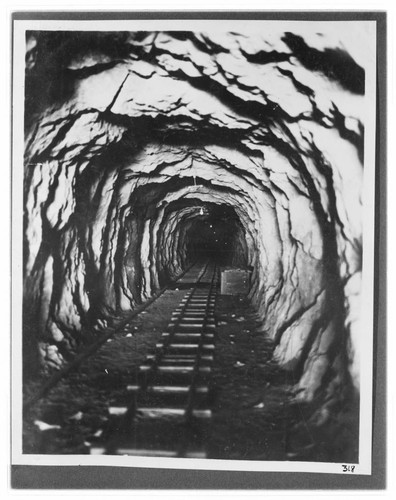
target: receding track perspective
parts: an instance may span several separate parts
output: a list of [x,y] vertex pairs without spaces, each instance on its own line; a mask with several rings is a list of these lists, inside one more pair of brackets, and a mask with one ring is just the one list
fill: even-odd
[[189,285],[194,287],[189,289],[172,315],[172,319],[156,346],[153,354],[148,355],[144,363],[140,365],[135,383],[126,387],[127,391],[134,394],[122,401],[126,406],[114,406],[109,408],[109,412],[116,417],[123,416],[123,423],[115,424],[117,436],[102,449],[97,447],[91,448],[91,453],[111,452],[117,454],[134,454],[165,456],[206,458],[205,445],[202,435],[204,426],[201,422],[211,418],[211,410],[208,399],[209,389],[208,381],[212,368],[215,336],[214,307],[216,288],[216,267],[200,266],[188,272],[180,282],[184,286]]

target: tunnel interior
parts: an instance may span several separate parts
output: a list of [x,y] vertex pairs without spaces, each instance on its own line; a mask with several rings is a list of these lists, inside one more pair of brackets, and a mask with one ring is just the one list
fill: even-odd
[[187,262],[203,261],[210,260],[221,266],[234,266],[247,267],[247,250],[242,227],[240,222],[232,207],[225,205],[212,205],[208,204],[199,208],[198,216],[190,226],[186,234],[186,252]]
[[[362,231],[361,210],[363,135],[364,70],[360,52],[347,53],[341,41],[314,31],[307,36],[303,54],[299,34],[217,32],[205,33],[183,32],[27,32],[26,55],[24,265],[24,332],[25,372],[59,370],[108,319],[136,308],[185,271],[193,262],[209,259],[222,266],[251,270],[249,299],[257,311],[262,333],[275,342],[274,363],[295,374],[295,396],[304,402],[321,401],[320,409],[336,407],[339,401],[359,392],[359,337],[358,314],[360,303]],[[348,60],[348,72],[324,71],[327,62],[332,68]]]

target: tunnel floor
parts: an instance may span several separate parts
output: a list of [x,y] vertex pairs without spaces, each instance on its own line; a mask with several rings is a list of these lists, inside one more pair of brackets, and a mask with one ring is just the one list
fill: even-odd
[[[338,421],[334,426],[314,427],[308,423],[311,408],[295,403],[293,391],[294,382],[293,375],[280,369],[272,360],[273,343],[261,330],[257,313],[246,297],[218,295],[215,312],[217,322],[215,355],[211,377],[212,400],[212,417],[207,436],[207,458],[231,460],[312,461],[352,461],[357,452],[353,445],[357,431],[353,428],[354,417],[346,415],[344,421]],[[157,343],[175,308],[185,294],[185,289],[176,287],[168,290],[130,323],[129,333],[122,331],[111,338],[76,371],[64,378],[42,399],[26,412],[24,424],[24,453],[47,454],[89,454],[91,445],[100,439],[107,422],[109,406],[123,395],[126,385],[148,353]],[[34,392],[45,380],[35,380],[26,386],[26,396]]]

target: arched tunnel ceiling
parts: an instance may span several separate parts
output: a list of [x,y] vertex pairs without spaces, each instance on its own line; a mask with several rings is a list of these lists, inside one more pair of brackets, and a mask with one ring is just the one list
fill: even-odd
[[45,364],[50,347],[54,364],[61,364],[65,353],[73,349],[88,327],[112,312],[133,308],[157,289],[163,280],[173,278],[188,265],[188,236],[191,226],[217,206],[233,210],[239,222],[233,244],[234,263],[250,265],[253,270],[250,297],[260,312],[264,331],[278,342],[274,357],[284,368],[299,368],[301,397],[309,400],[326,382],[329,392],[349,374],[358,386],[356,299],[360,289],[362,224],[361,209],[365,73],[360,53],[347,51],[341,42],[323,33],[300,36],[297,32],[231,33],[218,31],[206,33],[180,32],[30,32],[27,37],[25,187],[25,287],[26,317],[39,324],[39,343]]

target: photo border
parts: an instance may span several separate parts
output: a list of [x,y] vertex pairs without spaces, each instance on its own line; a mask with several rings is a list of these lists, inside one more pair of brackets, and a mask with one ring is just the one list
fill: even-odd
[[45,466],[11,465],[11,484],[13,488],[102,489],[127,489],[157,488],[232,489],[237,488],[256,489],[380,489],[385,487],[386,445],[386,239],[386,79],[387,72],[386,35],[387,20],[385,12],[335,11],[258,11],[254,12],[232,11],[196,12],[179,11],[145,12],[76,11],[70,12],[42,11],[38,12],[13,12],[11,18],[13,35],[14,21],[27,20],[103,20],[176,19],[269,20],[348,21],[372,20],[377,22],[377,82],[375,196],[374,296],[373,422],[372,474],[368,476],[282,472],[261,472],[178,469],[157,469],[104,466]]

